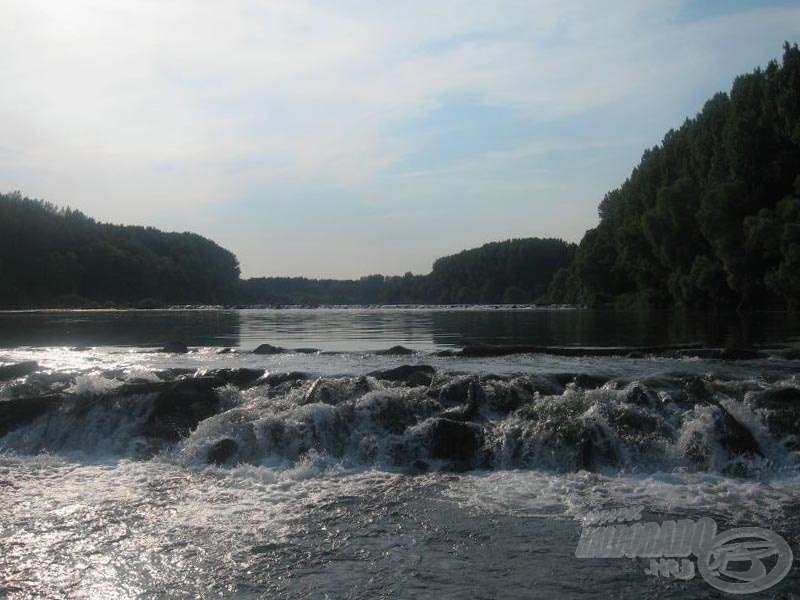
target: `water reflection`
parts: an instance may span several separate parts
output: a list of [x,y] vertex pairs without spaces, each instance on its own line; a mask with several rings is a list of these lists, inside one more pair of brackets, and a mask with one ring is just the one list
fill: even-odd
[[191,346],[227,346],[251,349],[264,342],[291,348],[312,347],[328,350],[371,350],[400,344],[421,350],[456,347],[474,343],[551,345],[628,346],[694,343],[741,346],[753,344],[790,343],[800,341],[800,314],[765,312],[746,315],[660,312],[574,310],[432,309],[375,309],[341,309],[106,311],[66,311],[60,312],[0,313],[0,346],[115,346],[156,347],[170,340],[181,340]]

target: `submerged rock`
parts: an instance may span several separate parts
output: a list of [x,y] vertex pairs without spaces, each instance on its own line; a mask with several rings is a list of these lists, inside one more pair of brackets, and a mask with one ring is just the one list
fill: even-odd
[[316,348],[296,348],[293,350],[295,353],[306,354],[315,354],[319,352],[320,352],[320,350]]
[[765,353],[752,349],[740,348],[726,348],[721,350],[720,355],[720,359],[725,360],[751,360],[763,358],[767,356]]
[[206,459],[208,464],[212,464],[220,466],[229,460],[238,450],[238,445],[236,441],[230,438],[224,438],[214,443],[214,444],[209,451]]
[[410,386],[430,386],[435,370],[431,365],[403,365],[392,369],[374,371],[367,374],[381,380],[406,383]]
[[266,385],[275,386],[290,382],[304,381],[310,378],[306,373],[291,371],[293,372],[271,373],[261,378],[257,383]]
[[452,460],[468,460],[474,457],[478,449],[482,446],[484,438],[482,428],[476,424],[451,420],[443,418],[436,418],[433,423],[431,430],[431,440],[430,453],[433,458]]
[[561,386],[565,386],[571,383],[582,389],[593,389],[602,387],[610,379],[608,376],[587,374],[583,373],[558,373],[552,375],[553,380],[557,382]]
[[182,354],[188,353],[189,349],[185,343],[178,341],[172,341],[165,344],[160,350],[160,352]]
[[64,394],[51,394],[43,396],[0,401],[0,437],[46,413],[59,408],[64,404]]
[[10,365],[0,366],[0,381],[3,381],[25,376],[35,372],[40,369],[37,361],[26,361]]
[[155,401],[153,410],[147,422],[146,434],[169,441],[176,441],[190,434],[200,422],[216,414],[220,408],[220,401],[212,386],[174,386],[159,396]]
[[791,387],[767,390],[754,396],[752,402],[759,409],[765,411],[764,420],[770,432],[781,438],[792,435],[796,437],[794,446],[800,446],[800,389]]
[[591,471],[596,471],[605,466],[615,466],[619,460],[618,452],[606,433],[596,421],[590,419],[584,422],[582,431],[579,436],[579,467],[584,470]]
[[379,350],[374,353],[380,355],[395,356],[410,355],[414,353],[414,351],[401,345],[397,345],[390,348],[383,350]]
[[264,375],[265,369],[233,368],[234,369],[216,369],[205,372],[205,375],[219,378],[226,383],[233,385],[241,389],[247,388]]
[[260,345],[253,350],[253,354],[264,355],[268,355],[285,353],[287,351],[283,348],[274,346],[270,344],[264,344]]

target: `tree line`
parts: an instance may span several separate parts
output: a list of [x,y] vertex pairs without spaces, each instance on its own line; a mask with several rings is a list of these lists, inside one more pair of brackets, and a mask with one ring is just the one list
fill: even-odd
[[78,211],[57,207],[47,202],[27,198],[17,192],[0,195],[0,307],[17,308],[131,305],[145,307],[182,303],[219,303],[235,301],[239,277],[239,264],[234,255],[211,241],[193,233],[164,233],[151,227],[127,226],[99,223]]
[[514,239],[490,244],[436,260],[430,274],[395,276],[371,275],[354,280],[312,279],[301,277],[280,277],[241,279],[237,257],[214,242],[193,233],[165,233],[151,227],[127,226],[99,223],[80,212],[24,197],[17,192],[0,196],[0,307],[17,309],[67,307],[129,307],[152,308],[177,304],[306,304],[447,303],[521,303],[543,301],[553,274],[571,263],[576,246],[557,239]]
[[618,188],[608,193],[599,206],[599,225],[586,232],[569,267],[556,273],[550,288],[551,300],[585,305],[779,308],[800,306],[800,52],[797,45],[784,44],[782,62],[772,61],[766,67],[736,78],[729,94],[719,93],[707,101],[701,112],[677,129],[668,132],[660,145],[646,151],[628,179]]

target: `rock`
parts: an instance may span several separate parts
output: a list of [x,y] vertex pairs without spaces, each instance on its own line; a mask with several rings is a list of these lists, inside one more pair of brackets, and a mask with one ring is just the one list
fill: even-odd
[[219,378],[208,377],[180,380],[174,383],[156,399],[153,410],[147,422],[147,434],[170,441],[176,441],[188,435],[202,421],[216,414],[220,408],[220,401],[213,388],[225,384]]
[[606,376],[602,375],[594,375],[582,373],[575,374],[571,373],[558,373],[551,376],[559,385],[564,386],[570,383],[574,383],[578,387],[584,389],[593,389],[602,387],[610,379]]
[[435,370],[432,366],[426,365],[403,365],[396,368],[371,372],[369,375],[381,380],[407,383],[410,386],[430,386]]
[[415,460],[408,468],[406,471],[407,474],[414,475],[418,475],[426,473],[430,470],[430,465],[426,462],[422,460]]
[[726,410],[723,406],[718,404],[721,411],[721,416],[717,421],[717,433],[719,442],[733,456],[754,456],[763,457],[763,453],[758,443],[752,433]]
[[[166,370],[155,371],[154,374],[160,379],[166,381],[172,381],[183,376],[192,375],[196,372],[195,369],[185,368],[171,368]],[[124,370],[120,372],[124,377]]]
[[235,440],[228,438],[224,438],[214,443],[214,444],[209,451],[206,459],[208,464],[212,464],[220,466],[226,462],[235,454],[238,449],[238,445]]
[[792,435],[796,436],[800,442],[800,389],[790,387],[767,390],[753,397],[753,402],[757,408],[765,410],[765,421],[771,433],[781,438]]
[[430,451],[433,458],[452,460],[468,460],[473,458],[478,449],[482,446],[484,438],[482,428],[476,424],[456,421],[442,418],[436,418],[431,429],[431,444]]
[[192,391],[203,392],[211,390],[214,388],[224,386],[226,382],[219,377],[209,376],[203,376],[167,381],[152,382],[140,383],[127,383],[111,391],[109,396],[124,396],[150,394],[153,393],[166,394],[172,392],[185,392]]
[[401,345],[397,345],[390,348],[383,350],[379,350],[374,353],[380,355],[397,356],[406,355],[410,355],[414,353],[414,351]]
[[[438,389],[438,400],[443,406],[450,407],[458,405],[462,405],[466,403],[470,384],[472,377],[461,377],[450,380]],[[432,389],[429,394],[435,397],[437,389]]]
[[430,354],[431,356],[440,357],[452,357],[457,355],[457,353],[451,350],[441,350],[439,351],[435,351]]
[[228,384],[231,384],[241,389],[244,389],[250,386],[265,374],[265,369],[235,368],[233,369],[216,369],[205,372],[205,375],[216,377]]
[[800,360],[800,348],[791,348],[780,353],[780,357],[789,360]]
[[461,356],[474,357],[504,356],[514,354],[546,354],[558,356],[576,357],[591,356],[625,356],[629,354],[640,355],[646,355],[671,351],[677,351],[700,346],[694,345],[685,345],[678,347],[668,346],[646,347],[559,347],[524,345],[493,345],[479,344],[464,347],[460,353]]
[[60,408],[63,404],[65,396],[61,394],[51,394],[43,396],[0,401],[0,437],[48,412]]
[[441,472],[452,473],[464,473],[470,471],[472,468],[472,463],[467,460],[459,460],[457,461],[451,461],[442,465],[440,469]]
[[584,423],[583,429],[579,437],[578,445],[579,453],[579,467],[584,470],[591,471],[596,471],[607,465],[617,465],[619,457],[616,449],[600,425],[591,418]]
[[232,348],[228,347],[218,349],[216,353],[220,355],[224,354],[228,354],[232,352]]
[[189,350],[185,343],[178,341],[172,341],[165,344],[160,350],[161,352],[170,353],[183,354],[188,353]]
[[320,352],[320,350],[316,348],[295,348],[294,351],[295,353],[306,354],[315,354],[319,352]]
[[278,347],[268,344],[262,344],[253,350],[253,354],[264,355],[268,355],[285,353],[286,351],[284,348]]
[[683,388],[688,401],[697,404],[704,404],[709,402],[712,396],[705,381],[699,377],[695,376],[687,377],[683,382]]
[[287,372],[283,373],[271,373],[262,378],[258,383],[273,386],[275,386],[289,382],[293,382],[306,380],[310,378],[307,374],[300,372]]
[[35,372],[40,368],[37,361],[26,361],[10,365],[0,366],[0,381],[3,381],[25,376]]
[[751,360],[763,358],[767,356],[765,353],[752,349],[736,348],[726,348],[721,350],[720,355],[720,359],[725,360]]

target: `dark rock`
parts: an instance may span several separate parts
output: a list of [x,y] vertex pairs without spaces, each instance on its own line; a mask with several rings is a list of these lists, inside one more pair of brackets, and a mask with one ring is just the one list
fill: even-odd
[[705,381],[699,377],[695,376],[686,378],[683,382],[683,386],[684,392],[688,401],[697,404],[703,404],[708,403],[711,399],[712,395]]
[[52,394],[43,396],[0,401],[0,437],[46,413],[60,408],[63,404],[65,397],[61,394]]
[[228,384],[231,384],[241,389],[247,388],[264,375],[265,369],[235,368],[233,369],[218,369],[207,371],[205,375],[216,377]]
[[25,376],[35,372],[40,368],[37,361],[26,361],[10,365],[0,366],[0,381],[3,381]]
[[369,375],[378,379],[387,381],[402,382],[406,383],[411,386],[430,386],[435,370],[432,366],[426,365],[403,365],[396,368],[371,372]]
[[213,464],[220,466],[226,462],[235,454],[238,449],[238,445],[235,440],[228,438],[223,438],[215,443],[208,452],[207,459],[208,464]]
[[800,348],[794,348],[786,350],[780,353],[781,358],[788,360],[800,360]]
[[658,398],[656,394],[650,390],[645,388],[640,385],[634,385],[629,389],[627,390],[626,397],[626,401],[632,404],[643,406],[651,406],[658,403]]
[[216,353],[221,355],[224,354],[228,354],[232,352],[232,348],[226,347],[224,348],[218,349]]
[[578,387],[584,389],[593,389],[602,387],[610,379],[606,376],[600,375],[594,375],[582,373],[575,374],[571,373],[560,373],[552,375],[552,377],[559,385],[564,386],[570,383],[574,383]]
[[456,421],[448,419],[438,418],[434,420],[431,432],[431,456],[438,459],[457,460],[468,460],[473,458],[478,449],[482,446],[484,438],[482,428],[476,424]]
[[457,461],[452,461],[444,464],[440,469],[441,472],[452,473],[464,473],[470,471],[473,467],[471,461],[467,460],[459,460]]
[[306,354],[315,354],[319,352],[320,352],[320,350],[316,348],[295,348],[294,351],[295,353]]
[[128,383],[117,388],[110,393],[111,396],[120,396],[141,395],[154,393],[165,394],[172,392],[176,392],[193,391],[204,392],[215,388],[224,386],[226,382],[219,377],[209,376],[202,376],[173,380],[175,381],[166,381],[139,383]]
[[585,422],[578,441],[579,457],[579,465],[581,469],[589,471],[596,471],[603,467],[608,465],[613,466],[617,464],[619,459],[617,451],[612,442],[599,424],[595,421],[591,419]]
[[719,442],[733,456],[754,456],[763,457],[763,453],[758,443],[752,433],[723,407],[719,405],[721,418],[717,422],[717,433]]
[[379,350],[374,353],[380,355],[397,356],[410,355],[414,353],[414,351],[401,345],[397,345],[390,348],[383,350]]
[[800,389],[790,387],[767,390],[760,394],[754,395],[753,402],[757,408],[765,410],[765,421],[771,433],[781,438],[792,435],[797,436],[800,441]]
[[154,407],[147,424],[147,434],[170,441],[176,441],[188,435],[202,421],[216,414],[220,408],[220,401],[213,388],[225,384],[219,378],[208,377],[182,380],[172,383],[170,388],[160,394],[154,403]]
[[285,353],[286,351],[284,348],[278,347],[268,344],[262,344],[253,350],[254,354],[264,355],[268,355]]
[[721,350],[720,355],[720,359],[725,360],[751,360],[764,358],[768,355],[764,353],[753,349],[735,348],[726,348]]
[[[166,381],[171,381],[183,376],[192,375],[195,373],[195,369],[183,368],[171,368],[169,369],[161,370],[154,373],[159,379]],[[124,376],[124,371],[120,371],[121,372]]]
[[430,469],[430,465],[426,462],[422,460],[415,460],[406,471],[407,474],[416,475],[427,473]]
[[173,341],[165,344],[160,350],[161,352],[170,353],[183,354],[188,353],[189,349],[185,343],[178,341]]
[[451,350],[441,350],[439,351],[435,351],[430,354],[431,356],[440,357],[452,357],[457,355],[457,353]]
[[287,372],[283,373],[270,373],[257,382],[260,384],[264,384],[272,386],[275,386],[290,382],[304,381],[310,378],[307,374],[300,372]]
[[686,358],[715,359],[719,359],[721,356],[721,350],[717,348],[696,348],[694,349],[682,349],[661,353],[662,356],[673,358]]
[[460,377],[447,382],[438,389],[438,394],[435,388],[430,391],[430,395],[434,396],[438,395],[439,402],[444,406],[448,407],[466,404],[467,400],[469,387],[473,377]]
[[463,347],[460,356],[476,357],[504,356],[514,354],[546,354],[558,356],[578,357],[591,356],[625,356],[632,353],[643,355],[675,351],[686,348],[699,347],[695,345],[684,345],[680,347],[667,346],[647,347],[559,347],[524,345],[488,345],[480,344]]

